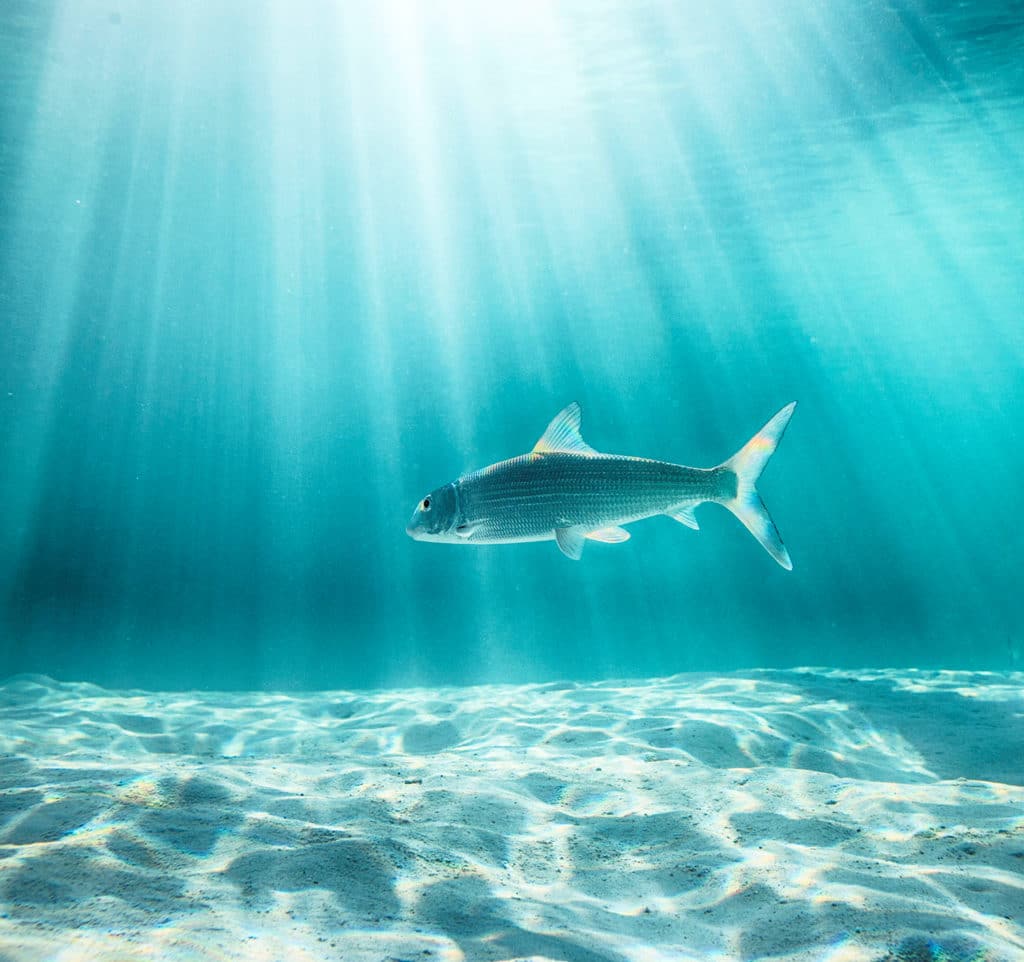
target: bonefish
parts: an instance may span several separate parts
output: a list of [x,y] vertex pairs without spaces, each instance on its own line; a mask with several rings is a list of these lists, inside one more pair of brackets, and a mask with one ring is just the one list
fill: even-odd
[[795,401],[784,407],[733,456],[716,467],[702,469],[637,457],[599,453],[584,442],[580,430],[581,410],[577,402],[569,405],[554,418],[531,452],[465,475],[431,492],[418,503],[406,532],[416,540],[469,544],[491,544],[555,540],[566,557],[580,559],[586,539],[613,543],[625,541],[631,536],[622,526],[654,515],[666,515],[694,529],[699,528],[693,509],[705,502],[715,502],[729,509],[783,568],[792,570],[790,557],[755,485],[780,440],[796,406]]

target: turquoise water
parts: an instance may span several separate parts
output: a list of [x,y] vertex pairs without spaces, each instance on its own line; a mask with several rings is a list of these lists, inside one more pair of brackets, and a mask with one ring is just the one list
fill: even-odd
[[[1019,4],[860,0],[714,3],[326,4],[5,0],[0,16],[0,673],[38,672],[63,680],[148,688],[311,688],[600,678],[801,665],[1010,669],[1024,656],[1020,619],[1024,305],[1024,15]],[[637,523],[627,544],[590,546],[576,565],[549,543],[475,548],[413,543],[403,530],[419,497],[462,472],[530,449],[556,411],[579,400],[586,440],[597,449],[707,466],[730,456],[776,409],[796,398],[797,413],[760,486],[795,563],[783,572],[725,510],[701,507],[699,534],[663,518]]]

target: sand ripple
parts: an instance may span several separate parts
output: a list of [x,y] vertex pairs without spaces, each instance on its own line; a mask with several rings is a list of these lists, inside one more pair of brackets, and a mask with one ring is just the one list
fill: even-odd
[[311,694],[118,692],[24,675],[0,684],[0,962],[126,959],[467,960],[545,959],[584,962],[772,959],[895,962],[1014,960],[1024,957],[1024,674],[805,671],[682,676],[641,682]]

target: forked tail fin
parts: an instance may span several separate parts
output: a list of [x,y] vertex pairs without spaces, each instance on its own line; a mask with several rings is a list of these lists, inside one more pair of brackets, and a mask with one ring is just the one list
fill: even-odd
[[764,468],[780,441],[796,406],[795,401],[782,408],[739,452],[719,467],[734,472],[736,480],[736,495],[721,502],[730,509],[780,565],[788,570],[792,570],[792,563],[778,531],[756,489],[756,484]]

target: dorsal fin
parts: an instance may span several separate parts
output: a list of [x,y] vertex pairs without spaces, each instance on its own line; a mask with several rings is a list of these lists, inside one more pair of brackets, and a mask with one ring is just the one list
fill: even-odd
[[566,452],[590,455],[599,453],[584,442],[580,433],[581,409],[579,403],[573,402],[565,408],[551,421],[543,435],[534,447],[532,453],[539,454],[559,452]]

